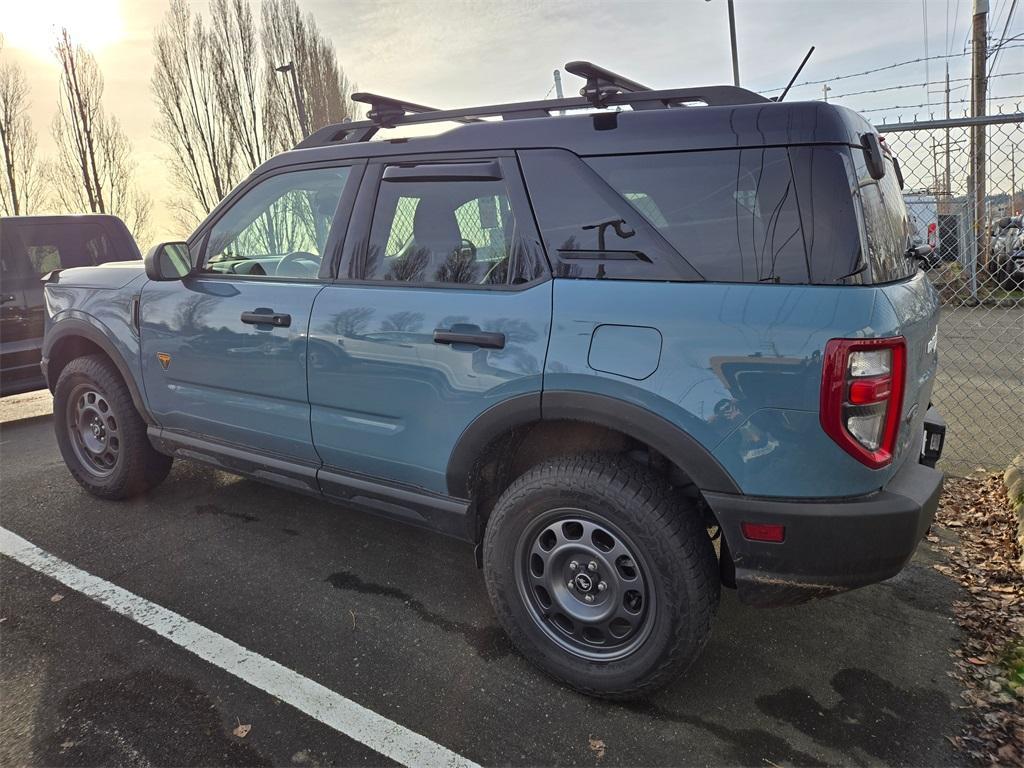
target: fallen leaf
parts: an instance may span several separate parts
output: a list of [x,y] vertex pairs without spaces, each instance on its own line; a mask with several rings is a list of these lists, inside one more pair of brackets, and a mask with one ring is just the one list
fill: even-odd
[[50,599],[50,601],[55,603],[60,601],[64,599],[64,595],[57,593],[53,595],[52,595]]
[[252,728],[251,724],[240,724],[232,731],[233,735],[239,738],[244,738],[248,735]]
[[606,746],[604,741],[600,739],[596,739],[591,736],[589,738],[589,747],[599,761],[605,756],[606,750]]

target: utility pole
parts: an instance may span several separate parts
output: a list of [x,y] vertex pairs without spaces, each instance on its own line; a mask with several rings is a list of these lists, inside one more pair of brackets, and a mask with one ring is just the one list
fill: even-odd
[[823,96],[823,100],[826,104],[828,101],[828,93],[832,90],[827,84],[823,84],[822,88]]
[[[974,205],[974,222],[977,247],[977,261],[984,266],[988,263],[986,213],[986,127],[982,125],[972,125],[972,150],[971,157],[972,179],[972,194]],[[989,7],[988,0],[974,0],[972,58],[972,117],[979,118],[986,115],[987,18]]]
[[[555,94],[556,92],[556,98],[560,100],[564,98],[560,70],[555,69],[553,73]],[[562,110],[558,110],[557,115],[564,115],[566,111]]]
[[296,70],[293,61],[284,65],[276,67],[276,72],[286,73],[290,73],[293,87],[293,94],[298,116],[300,126],[304,138],[310,135],[308,120],[299,84]]
[[[945,192],[947,199],[951,196],[951,164],[950,141],[950,130],[947,126],[945,130]],[[947,61],[945,71],[945,116],[948,121],[950,118],[950,89],[949,66]]]

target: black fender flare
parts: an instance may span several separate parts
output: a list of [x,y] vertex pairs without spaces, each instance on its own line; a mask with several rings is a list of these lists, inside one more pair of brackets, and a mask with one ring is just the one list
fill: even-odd
[[545,390],[542,394],[538,392],[506,399],[483,412],[464,430],[451,454],[446,471],[448,493],[457,498],[470,498],[469,482],[475,462],[487,445],[510,429],[537,421],[572,420],[592,423],[615,430],[649,445],[687,473],[701,491],[737,494],[742,493],[735,481],[707,448],[685,430],[649,410],[615,397],[587,392]]
[[52,394],[56,385],[48,369],[51,352],[58,342],[69,337],[80,337],[98,346],[112,361],[129,390],[133,403],[147,425],[159,425],[152,416],[147,407],[136,382],[122,355],[108,338],[95,326],[76,318],[68,318],[55,322],[46,332],[42,349],[42,359],[41,366],[49,388]]

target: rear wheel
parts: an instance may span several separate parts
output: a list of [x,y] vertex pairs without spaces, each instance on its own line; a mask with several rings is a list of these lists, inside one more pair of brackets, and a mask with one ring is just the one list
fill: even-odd
[[110,362],[99,354],[73,359],[61,372],[54,392],[54,425],[59,448],[72,476],[93,495],[108,499],[122,499],[143,493],[161,482],[168,474],[173,460],[154,449],[148,440],[145,423],[135,408],[128,388]]
[[484,566],[488,590],[499,620],[521,652],[549,674],[588,694],[618,698],[636,697],[667,683],[693,663],[707,641],[720,593],[714,552],[699,515],[665,481],[632,462],[615,457],[596,455],[552,460],[529,471],[513,483],[500,498],[489,521],[484,544]]

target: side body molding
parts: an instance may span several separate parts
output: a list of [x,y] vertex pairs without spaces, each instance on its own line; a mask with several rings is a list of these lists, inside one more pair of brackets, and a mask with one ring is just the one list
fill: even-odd
[[466,500],[470,495],[468,483],[475,461],[489,443],[510,429],[536,421],[573,420],[591,423],[616,430],[648,444],[678,466],[684,469],[702,491],[739,494],[741,490],[729,474],[707,449],[688,433],[660,416],[641,407],[607,395],[574,391],[544,390],[543,394],[515,397],[497,404],[483,413],[466,428],[452,453],[446,472],[449,495]]

